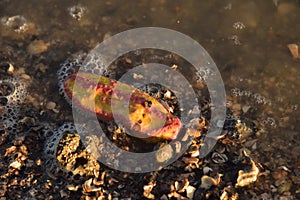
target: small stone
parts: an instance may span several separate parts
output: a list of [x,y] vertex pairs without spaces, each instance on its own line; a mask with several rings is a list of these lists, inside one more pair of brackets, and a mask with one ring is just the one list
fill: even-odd
[[299,52],[298,45],[296,44],[288,44],[287,46],[290,52],[294,59],[295,58],[299,58]]
[[29,80],[32,78],[30,76],[26,74],[22,74],[20,77],[24,80],[28,81]]
[[243,113],[247,113],[250,108],[250,106],[243,106],[242,109]]
[[11,64],[9,64],[9,69],[8,67],[7,73],[12,74],[14,73],[14,66]]
[[46,107],[48,110],[52,110],[55,109],[56,105],[56,103],[54,102],[50,102],[52,101],[48,102],[46,105]]
[[49,46],[49,44],[44,42],[43,40],[35,40],[33,41],[29,44],[27,48],[27,52],[32,55],[34,55],[42,53],[46,51],[47,51],[47,50]]
[[129,58],[125,58],[125,62],[129,64],[132,64],[132,60]]
[[36,165],[40,166],[42,163],[41,159],[37,159],[39,160],[36,160]]
[[207,166],[203,168],[203,174],[208,174],[208,173],[213,171],[213,169],[209,167],[207,167]]
[[60,197],[63,198],[68,196],[68,195],[64,190],[60,190]]
[[35,68],[36,69],[43,73],[45,73],[48,68],[45,64],[41,63],[40,63],[36,65]]
[[292,186],[292,182],[287,182],[283,183],[282,185],[280,185],[278,189],[279,193],[281,193],[281,194],[285,192],[288,192],[291,188]]
[[186,188],[186,194],[189,199],[193,199],[194,193],[196,189],[196,188],[190,185]]
[[168,200],[168,198],[164,193],[164,195],[160,197],[160,200]]
[[156,160],[159,162],[164,162],[172,158],[173,154],[173,150],[171,146],[172,145],[167,144],[166,145],[159,149],[156,153]]

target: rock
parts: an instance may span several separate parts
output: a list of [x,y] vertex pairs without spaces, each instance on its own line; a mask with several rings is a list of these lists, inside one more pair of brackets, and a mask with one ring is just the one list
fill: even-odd
[[294,59],[295,58],[299,58],[299,54],[298,45],[296,44],[288,44],[287,46],[290,52]]
[[33,41],[29,44],[27,48],[27,52],[32,55],[34,55],[42,53],[46,51],[47,51],[47,50],[49,46],[49,44],[44,42],[43,40],[35,40]]
[[7,71],[7,73],[12,74],[14,73],[14,66],[13,65],[9,63],[9,67]]
[[194,193],[196,189],[195,187],[189,185],[186,189],[186,194],[189,199],[193,199]]
[[56,105],[56,103],[51,101],[47,103],[46,106],[47,109],[51,110],[55,109]]

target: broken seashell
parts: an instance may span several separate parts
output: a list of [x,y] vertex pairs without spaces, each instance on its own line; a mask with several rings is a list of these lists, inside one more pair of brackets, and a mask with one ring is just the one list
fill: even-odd
[[181,182],[176,181],[174,184],[174,186],[177,192],[181,193],[185,191],[189,185],[189,182],[187,178],[186,178]]
[[288,44],[287,47],[288,47],[291,54],[292,54],[293,58],[299,58],[299,54],[298,45],[296,44]]
[[222,153],[214,152],[212,155],[212,161],[217,164],[222,163],[224,163],[228,161],[228,157],[224,154]]
[[185,164],[197,164],[199,162],[199,158],[191,157],[183,157],[182,160]]
[[201,183],[200,188],[207,189],[211,188],[214,185],[218,185],[221,181],[221,177],[222,175],[220,174],[219,173],[217,178],[213,178],[209,176],[205,175],[204,174],[201,178]]
[[149,184],[144,186],[143,189],[144,189],[143,196],[149,199],[155,199],[155,197],[151,192],[153,188],[153,186],[154,188],[156,184],[151,182]]
[[220,200],[238,200],[238,193],[235,193],[231,191],[227,191],[226,188],[225,188],[222,193],[220,197]]
[[213,169],[209,167],[205,166],[203,169],[203,174],[208,174],[208,173],[213,171]]
[[96,187],[92,185],[93,179],[94,178],[91,178],[86,181],[85,182],[82,186],[84,192],[88,193],[91,192],[101,191],[102,189],[102,187]]
[[15,161],[13,162],[12,162],[9,166],[15,169],[16,169],[20,170],[22,166],[22,165],[19,161]]
[[243,170],[239,170],[238,175],[236,186],[243,187],[252,183],[256,181],[258,176],[259,170],[254,161],[251,159],[250,161],[252,165],[251,171],[247,172],[246,172]]

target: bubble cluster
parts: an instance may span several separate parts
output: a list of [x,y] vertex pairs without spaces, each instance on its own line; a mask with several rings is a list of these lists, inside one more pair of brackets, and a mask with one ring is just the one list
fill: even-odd
[[245,28],[247,26],[243,25],[245,24],[239,21],[237,23],[236,21],[233,25],[233,28],[237,30],[241,30]]
[[298,108],[298,104],[294,104],[290,106],[292,110],[296,111]]
[[227,38],[230,40],[233,40],[234,45],[238,46],[242,44],[240,41],[238,36],[237,35],[233,35]]
[[90,52],[86,57],[85,61],[81,67],[80,69],[83,71],[88,72],[95,74],[96,74],[109,77],[111,76],[112,71],[108,71],[108,70],[104,63],[105,63],[104,58],[100,56],[102,55],[97,54],[97,52]]
[[1,18],[1,24],[8,27],[12,29],[16,32],[21,33],[19,32],[24,32],[28,30],[28,25],[27,21],[24,16],[18,15],[10,17],[5,17]]
[[96,159],[88,153],[87,149],[82,145],[80,137],[77,133],[74,123],[65,123],[57,129],[56,129],[48,125],[47,124],[43,130],[43,133],[46,139],[44,148],[45,158],[45,162],[48,175],[54,177],[58,174],[62,173],[66,177],[70,177],[71,174],[75,175],[78,174],[82,176],[85,175],[97,175],[94,171],[99,171],[100,166]]
[[46,164],[48,172],[48,174],[55,174],[59,172],[60,171],[64,171],[63,167],[59,164],[56,158],[57,150],[60,140],[61,140],[66,132],[74,133],[76,131],[75,126],[71,123],[66,123],[63,125],[58,129],[57,130],[49,125],[46,125],[43,130],[43,133],[47,141],[45,143],[44,152],[46,155]]
[[86,9],[85,7],[78,5],[73,6],[68,8],[69,15],[70,15],[75,19],[79,21],[83,16],[84,13]]
[[89,53],[91,54],[86,55],[86,53],[80,52],[74,54],[70,57],[63,63],[61,64],[60,68],[57,73],[58,77],[59,94],[64,95],[64,82],[68,76],[76,72],[80,69],[82,71],[88,72],[90,73],[97,74],[109,77],[111,76],[111,72],[110,74],[105,68],[104,63],[101,57],[100,57],[95,54]]
[[254,93],[249,90],[242,90],[238,88],[235,88],[231,89],[231,92],[232,96],[236,96],[234,97],[240,96],[244,96],[252,98],[257,104],[260,104],[267,105],[271,106],[272,104],[271,100],[266,98],[266,97],[258,93]]
[[211,76],[215,76],[216,74],[211,70],[213,69],[207,68],[202,68],[196,72],[197,82],[200,82],[207,81],[208,77]]
[[20,106],[24,101],[26,97],[27,93],[27,85],[24,81],[17,79],[16,79],[10,78],[12,79],[0,80],[0,112],[1,110],[0,120],[3,124],[3,126],[8,132],[12,133],[16,132],[19,118]]
[[267,126],[269,126],[273,128],[276,128],[277,126],[276,120],[272,117],[268,117],[262,121],[262,125],[263,124]]
[[78,71],[82,64],[84,60],[86,55],[83,53],[80,52],[73,55],[69,58],[63,63],[61,65],[57,73],[58,79],[59,93],[62,95],[64,95],[64,82],[68,76]]

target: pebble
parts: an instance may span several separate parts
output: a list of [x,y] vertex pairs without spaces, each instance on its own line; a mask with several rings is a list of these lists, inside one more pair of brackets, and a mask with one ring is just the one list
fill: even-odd
[[33,41],[29,44],[27,48],[27,52],[32,55],[34,55],[42,53],[48,50],[49,44],[44,42],[43,40],[35,40]]
[[186,189],[186,194],[189,199],[193,199],[194,193],[196,189],[195,187],[189,185]]
[[14,66],[13,65],[9,63],[9,67],[7,71],[7,73],[12,74],[14,73]]
[[281,194],[285,192],[288,192],[291,188],[292,186],[292,182],[287,182],[283,183],[282,185],[280,185],[278,189],[279,193],[281,193]]
[[159,162],[164,162],[170,159],[171,157],[172,159],[173,154],[173,150],[171,146],[172,145],[166,144],[163,148],[159,149],[156,153],[156,160]]
[[26,74],[22,74],[21,77],[23,80],[27,80],[27,81],[31,79],[31,77],[30,76]]
[[242,109],[243,113],[247,113],[250,108],[251,107],[246,105],[241,107],[243,108]]
[[46,107],[48,110],[52,110],[55,109],[56,105],[56,103],[54,102],[50,102],[52,101],[48,102],[46,105]]
[[203,174],[208,174],[208,173],[213,171],[213,169],[209,167],[207,167],[207,166],[203,168]]
[[45,73],[48,68],[45,64],[41,63],[37,64],[35,67],[36,70],[37,68],[40,72]]
[[288,44],[287,46],[293,58],[299,58],[299,49],[297,44]]

